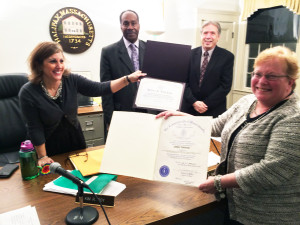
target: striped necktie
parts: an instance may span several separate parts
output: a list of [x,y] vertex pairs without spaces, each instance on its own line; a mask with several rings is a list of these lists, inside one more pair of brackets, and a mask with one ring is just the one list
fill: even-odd
[[209,54],[206,50],[204,53],[204,60],[203,60],[200,73],[201,73],[200,75],[199,86],[201,86],[203,80],[207,65],[208,65],[208,60]]
[[130,44],[129,46],[131,50],[131,60],[133,64],[134,68],[135,71],[139,70],[139,62],[138,53],[136,48],[134,44]]

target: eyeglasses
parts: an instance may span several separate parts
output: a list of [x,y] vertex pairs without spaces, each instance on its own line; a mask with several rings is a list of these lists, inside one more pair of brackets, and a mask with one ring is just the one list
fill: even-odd
[[88,161],[88,153],[86,152],[80,152],[82,153],[77,153],[73,155],[70,155],[69,158],[81,156],[85,157],[87,158],[83,161],[86,162]]
[[274,81],[280,79],[278,78],[286,77],[290,77],[286,75],[275,75],[267,74],[263,75],[259,73],[253,72],[251,74],[252,79],[253,78],[259,79],[262,78],[264,76],[266,80],[270,81]]

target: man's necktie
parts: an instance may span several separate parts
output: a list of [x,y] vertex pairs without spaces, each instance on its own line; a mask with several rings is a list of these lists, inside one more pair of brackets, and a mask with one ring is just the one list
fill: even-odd
[[208,63],[208,58],[209,54],[206,50],[204,53],[204,60],[203,60],[200,73],[201,73],[200,76],[199,85],[200,87],[203,80],[205,71]]
[[139,59],[137,50],[134,44],[130,44],[130,46],[129,46],[131,50],[131,59],[134,66],[134,70],[136,71],[139,70]]

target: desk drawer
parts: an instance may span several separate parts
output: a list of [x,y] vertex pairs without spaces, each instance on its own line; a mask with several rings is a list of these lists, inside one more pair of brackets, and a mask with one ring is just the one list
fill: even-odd
[[104,142],[104,138],[102,138],[98,139],[90,140],[86,141],[87,148],[92,147],[103,145],[105,144]]
[[82,129],[85,139],[88,140],[104,138],[103,116],[103,115],[104,114],[90,114],[92,115],[87,115],[79,116],[79,119]]

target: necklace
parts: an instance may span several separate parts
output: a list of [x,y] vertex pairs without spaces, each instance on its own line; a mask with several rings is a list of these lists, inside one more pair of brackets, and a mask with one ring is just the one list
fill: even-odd
[[259,115],[256,111],[256,104],[253,110],[253,111],[255,117],[269,112],[273,107],[271,107],[264,112],[260,114]]
[[50,99],[55,100],[60,96],[62,88],[62,79],[61,82],[56,92],[55,96],[50,95],[50,94],[46,88],[43,81],[40,82],[40,84],[42,88],[45,93]]
[[257,101],[256,99],[254,106],[253,104],[253,109],[251,110],[253,113],[255,117],[269,113],[272,109],[273,111],[273,108],[277,108],[276,107],[281,105],[288,100],[290,96],[294,93],[293,90],[283,99],[283,100],[276,104],[270,107],[264,112],[260,114],[259,115],[256,111]]
[[256,100],[253,106],[253,109],[251,110],[253,113],[255,117],[261,116],[267,114],[269,113],[267,112],[269,112],[275,107],[273,106],[269,108],[264,112],[260,114],[259,114],[256,112],[257,102]]

